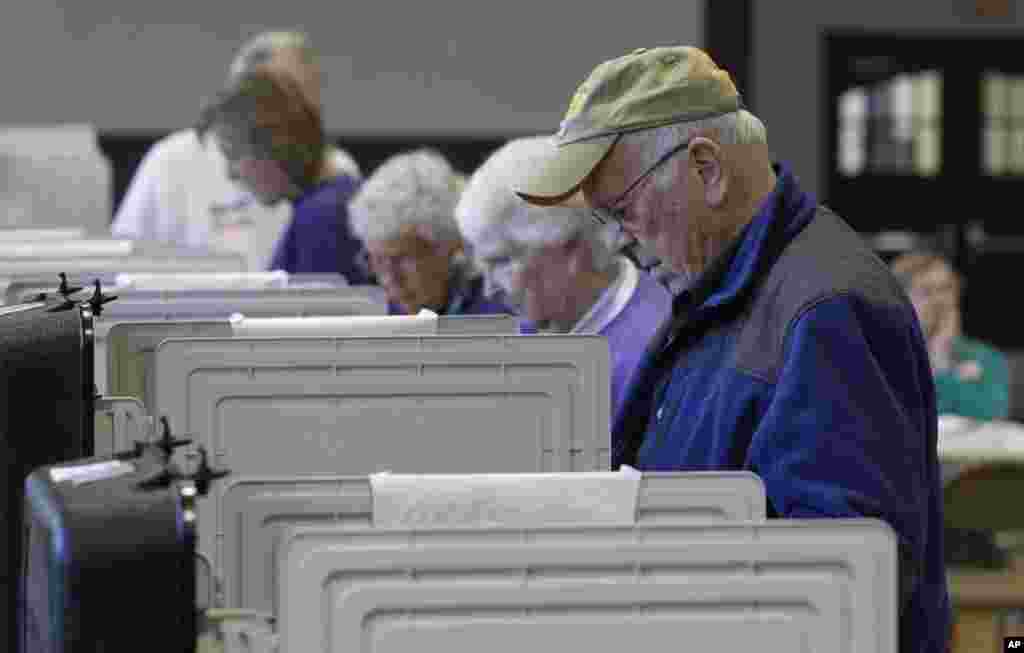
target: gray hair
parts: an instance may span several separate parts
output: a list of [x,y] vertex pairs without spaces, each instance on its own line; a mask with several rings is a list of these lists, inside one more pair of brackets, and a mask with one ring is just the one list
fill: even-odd
[[575,238],[581,238],[590,244],[596,270],[605,270],[615,259],[615,234],[597,224],[586,209],[562,207],[544,207],[532,205],[521,199],[512,189],[515,172],[552,147],[551,138],[538,136],[511,140],[494,152],[472,176],[456,207],[455,218],[465,238],[472,243],[486,237],[497,236],[506,240],[538,246],[567,242]]
[[253,36],[241,46],[230,67],[229,74],[229,80],[234,80],[249,72],[254,68],[266,63],[282,50],[294,50],[303,62],[312,63],[316,60],[316,53],[313,49],[308,35],[299,31],[277,30],[264,32]]
[[[684,123],[678,123],[659,128],[635,132],[627,135],[628,142],[639,146],[643,159],[643,166],[653,165],[657,158],[676,145],[684,142],[697,133],[703,131],[713,131],[716,135],[714,140],[723,145],[767,145],[766,128],[760,119],[748,111],[741,110],[701,120]],[[660,171],[658,177],[661,178],[667,168]]]
[[460,188],[459,176],[441,154],[428,148],[394,155],[380,165],[359,189],[348,205],[350,226],[353,234],[365,243],[370,240],[386,240],[400,236],[405,227],[415,227],[422,236],[434,243],[460,241],[461,235],[454,218],[454,212]]

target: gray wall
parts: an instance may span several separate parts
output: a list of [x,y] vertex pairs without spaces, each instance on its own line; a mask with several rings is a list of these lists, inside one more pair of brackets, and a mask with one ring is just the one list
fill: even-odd
[[821,114],[822,93],[823,33],[831,28],[892,31],[937,32],[952,34],[1005,33],[1024,29],[1024,11],[1018,9],[1015,24],[989,24],[961,19],[963,8],[971,9],[973,3],[966,0],[820,0],[799,3],[799,9],[783,10],[779,3],[754,0],[753,62],[751,72],[757,112],[766,124],[770,144],[775,154],[790,163],[806,188],[820,195],[825,189],[827,168],[822,149],[822,125],[826,117]]
[[504,0],[487,2],[386,0],[352,3],[318,0],[290,0],[284,2],[101,0],[14,0],[0,23],[0,78],[5,81],[0,123],[15,124],[90,122],[102,130],[169,130],[192,122],[203,98],[215,91],[239,42],[267,28],[299,27],[310,33],[322,55],[327,84],[324,97],[326,127],[334,133],[494,133],[554,131],[572,92],[596,63],[639,47],[677,43],[702,44],[704,0],[630,0],[631,20],[620,11],[608,13],[601,5],[581,0]]

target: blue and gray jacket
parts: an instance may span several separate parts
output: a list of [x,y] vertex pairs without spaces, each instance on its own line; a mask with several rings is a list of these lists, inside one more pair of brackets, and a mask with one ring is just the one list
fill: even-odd
[[750,470],[765,481],[770,518],[873,517],[885,520],[898,535],[900,558],[900,652],[944,653],[949,635],[950,610],[943,559],[942,498],[936,448],[937,422],[935,390],[925,343],[912,306],[891,272],[848,224],[801,190],[788,170],[777,166],[778,184],[753,220],[688,290],[674,298],[672,315],[652,341],[627,392],[627,399],[612,430],[613,470],[626,463],[642,470]]

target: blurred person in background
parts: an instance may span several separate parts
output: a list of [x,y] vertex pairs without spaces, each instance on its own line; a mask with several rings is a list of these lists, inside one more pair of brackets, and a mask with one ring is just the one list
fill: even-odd
[[204,109],[197,128],[202,136],[209,136],[223,153],[229,178],[239,183],[261,203],[268,206],[286,200],[293,206],[291,220],[275,246],[269,269],[295,273],[341,273],[351,285],[367,283],[368,279],[358,261],[359,243],[348,230],[347,205],[359,183],[338,168],[327,146],[319,113],[294,78],[269,67],[258,67],[236,80]]
[[390,314],[416,314],[422,309],[429,309],[441,315],[480,314],[510,314],[509,307],[484,297],[484,281],[465,254],[462,239],[454,217],[455,206],[465,181],[439,153],[425,148],[395,155],[380,165],[361,187],[348,206],[351,230],[362,243],[364,265],[386,292]]
[[917,313],[926,341],[936,387],[938,413],[959,415],[983,420],[1006,419],[1009,414],[1009,370],[1005,355],[989,344],[967,337],[962,333],[960,301],[963,283],[962,278],[945,257],[933,252],[918,251],[904,254],[896,258],[891,264],[894,273],[902,283]]
[[[118,208],[111,227],[113,236],[159,242],[190,248],[233,252],[245,255],[250,270],[264,270],[269,264],[273,248],[291,217],[291,207],[286,201],[266,206],[227,177],[227,164],[215,144],[204,141],[192,127],[172,133],[156,142],[144,156]],[[265,66],[291,76],[299,84],[311,104],[319,109],[322,77],[315,53],[306,34],[292,31],[267,31],[254,36],[241,47],[230,67],[227,83],[231,83],[258,66]],[[329,145],[329,154],[338,173],[360,178],[362,172],[348,153]]]
[[611,401],[613,418],[617,413],[623,393],[649,340],[671,311],[671,295],[649,275],[643,273],[625,257],[616,254],[616,232],[598,225],[584,208],[530,206],[512,191],[513,172],[530,164],[531,160],[552,147],[547,137],[514,139],[497,150],[471,177],[455,211],[458,224],[488,282],[488,291],[525,317],[524,332],[604,335],[608,339],[612,362]]

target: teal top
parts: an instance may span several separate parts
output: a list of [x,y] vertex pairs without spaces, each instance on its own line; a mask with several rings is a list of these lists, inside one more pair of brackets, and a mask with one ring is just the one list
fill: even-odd
[[979,419],[1007,419],[1009,412],[1009,371],[1006,356],[994,348],[981,342],[962,337],[953,342],[952,364],[950,368],[935,375],[938,414],[954,414]]

